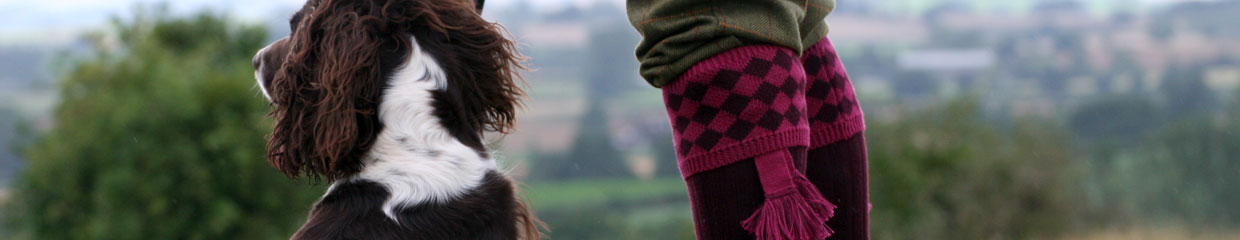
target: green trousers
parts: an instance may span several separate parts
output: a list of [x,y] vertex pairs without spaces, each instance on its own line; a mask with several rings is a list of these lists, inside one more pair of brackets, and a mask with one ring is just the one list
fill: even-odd
[[799,53],[804,51],[826,36],[828,29],[824,19],[834,8],[835,0],[628,0],[626,6],[630,22],[644,38],[636,49],[636,55],[640,63],[640,75],[655,87],[662,87],[698,62],[719,53],[740,46],[755,44],[772,44],[786,47]]

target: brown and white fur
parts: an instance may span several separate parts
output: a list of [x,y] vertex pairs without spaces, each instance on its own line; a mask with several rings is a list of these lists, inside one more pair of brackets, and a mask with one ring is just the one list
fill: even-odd
[[513,42],[504,37],[502,28],[479,17],[477,4],[463,0],[310,0],[290,21],[292,33],[259,51],[254,60],[259,87],[272,103],[275,126],[266,151],[270,164],[292,178],[305,177],[332,182],[324,197],[315,204],[306,222],[292,239],[539,239],[539,223],[517,194],[514,182],[501,171],[484,146],[482,134],[487,131],[505,132],[511,128],[521,95],[516,72],[522,68]]

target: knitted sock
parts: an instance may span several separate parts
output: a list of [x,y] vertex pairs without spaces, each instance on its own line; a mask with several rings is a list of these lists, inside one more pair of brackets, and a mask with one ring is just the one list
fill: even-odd
[[665,102],[673,126],[680,169],[689,189],[698,239],[821,239],[831,235],[824,223],[832,214],[834,207],[823,198],[815,186],[803,175],[805,148],[810,145],[809,126],[805,113],[804,71],[791,50],[775,46],[756,45],[735,48],[698,63],[670,84],[663,87]]
[[[738,162],[694,175],[686,179],[693,210],[693,217],[697,234],[697,239],[712,240],[749,240],[755,238],[754,234],[744,229],[740,223],[749,218],[753,213],[755,209],[759,209],[764,203],[764,194],[753,158],[749,158]],[[804,166],[805,160],[806,147],[793,147],[788,150],[799,165]]]
[[811,129],[811,146],[808,154],[806,175],[813,184],[818,187],[825,198],[839,207],[835,215],[827,224],[837,232],[832,239],[869,239],[869,229],[868,171],[865,142],[863,137],[864,125],[863,113],[858,103],[850,80],[829,39],[824,38],[803,54],[802,63],[807,74],[808,86],[806,98]]
[[865,138],[859,133],[850,138],[810,150],[806,176],[813,184],[821,190],[823,197],[838,206],[833,217],[827,222],[828,226],[836,231],[830,239],[869,239],[869,210],[866,151]]

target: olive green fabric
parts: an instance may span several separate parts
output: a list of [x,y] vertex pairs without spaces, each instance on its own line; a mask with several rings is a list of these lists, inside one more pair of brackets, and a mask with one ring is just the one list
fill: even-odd
[[665,85],[698,62],[716,54],[740,46],[754,44],[772,44],[787,47],[799,53],[812,46],[826,35],[828,29],[824,19],[834,8],[835,0],[627,0],[627,13],[631,23],[644,38],[637,47],[636,54],[640,64],[640,75],[656,88]]

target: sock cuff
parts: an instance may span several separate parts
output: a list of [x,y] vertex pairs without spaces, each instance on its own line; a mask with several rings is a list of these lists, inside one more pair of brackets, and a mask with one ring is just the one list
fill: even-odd
[[750,45],[729,50],[700,62],[662,90],[669,117],[673,125],[675,141],[682,176],[687,177],[758,155],[785,148],[799,146],[809,146],[810,125],[806,118],[804,87],[806,82],[804,70],[795,52],[786,48],[770,45]]
[[717,168],[773,151],[785,150],[790,147],[805,146],[810,146],[809,129],[791,129],[786,131],[777,132],[750,138],[745,141],[736,143],[696,155],[690,156],[679,161],[679,166],[682,176],[686,179],[692,175]]
[[840,119],[833,123],[816,126],[812,129],[811,136],[810,149],[818,148],[845,140],[865,130],[865,122],[863,114],[857,114],[846,118]]

